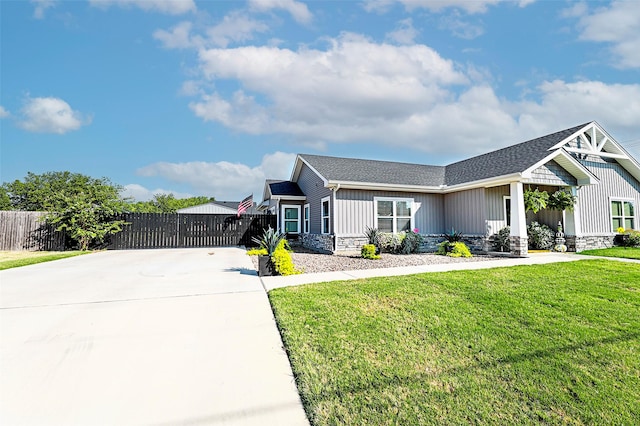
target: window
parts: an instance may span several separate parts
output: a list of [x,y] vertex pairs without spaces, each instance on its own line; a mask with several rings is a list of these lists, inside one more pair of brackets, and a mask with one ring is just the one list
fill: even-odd
[[396,233],[413,229],[413,199],[395,198],[376,198],[374,200],[376,226],[380,232]]
[[630,200],[611,200],[611,209],[612,229],[614,232],[621,227],[627,229],[635,229],[635,223],[634,202]]
[[300,210],[300,206],[286,205],[282,205],[282,227],[285,233],[299,233],[299,224]]
[[330,214],[329,197],[326,197],[321,200],[321,234],[329,234],[330,230]]
[[511,197],[509,196],[504,196],[503,199],[504,217],[505,215],[506,226],[510,226],[511,224]]
[[309,204],[305,204],[304,206],[303,221],[303,232],[305,233],[309,233],[310,215],[309,217],[310,212],[310,208]]

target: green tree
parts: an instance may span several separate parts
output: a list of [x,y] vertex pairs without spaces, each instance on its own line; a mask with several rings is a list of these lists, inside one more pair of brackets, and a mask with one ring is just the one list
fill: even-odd
[[13,182],[3,184],[2,188],[10,201],[11,209],[16,210],[43,211],[48,212],[44,219],[49,223],[53,224],[57,230],[65,230],[67,235],[77,242],[80,249],[85,250],[93,244],[102,242],[107,235],[120,231],[124,221],[117,219],[115,215],[123,211],[124,203],[120,196],[121,187],[113,184],[106,178],[97,179],[84,175],[66,171],[62,172],[48,172],[40,175],[29,172],[23,181],[17,180]]
[[178,199],[172,194],[156,194],[153,200],[142,202],[129,203],[126,207],[128,211],[140,213],[174,213],[179,209],[207,203],[216,200],[212,197],[201,196]]

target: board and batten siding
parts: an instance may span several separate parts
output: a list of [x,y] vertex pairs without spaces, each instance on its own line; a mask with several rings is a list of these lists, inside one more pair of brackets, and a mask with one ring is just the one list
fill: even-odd
[[346,189],[341,189],[336,192],[336,204],[335,209],[336,213],[334,221],[336,235],[362,236],[367,227],[376,227],[374,215],[374,197],[403,198],[413,198],[415,212],[414,225],[423,234],[443,233],[444,227],[443,195],[418,193],[381,191],[370,191]]
[[444,198],[445,226],[446,233],[453,229],[464,234],[477,235],[485,235],[486,231],[485,216],[486,207],[485,190],[483,187],[477,189],[467,190],[453,193],[445,194]]
[[611,228],[610,203],[610,198],[635,199],[635,227],[639,228],[640,212],[640,183],[621,166],[617,163],[593,159],[592,161],[581,161],[589,170],[599,178],[600,184],[584,186],[578,190],[578,204],[580,212],[582,234],[587,235],[609,234],[613,232]]
[[[322,178],[315,173],[304,163],[301,168],[297,182],[299,187],[306,196],[306,200],[303,204],[309,203],[310,217],[310,234],[321,234],[321,200],[327,196],[331,197],[332,193],[330,189],[325,187]],[[330,199],[330,230],[333,234],[334,210],[334,206]]]
[[510,188],[509,184],[485,189],[485,208],[486,216],[485,229],[486,235],[492,235],[497,233],[501,229],[508,225],[505,215],[504,202],[504,196],[510,196]]

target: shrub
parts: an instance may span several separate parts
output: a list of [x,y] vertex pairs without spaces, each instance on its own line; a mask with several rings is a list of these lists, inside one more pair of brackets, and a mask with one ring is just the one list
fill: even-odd
[[530,249],[536,249],[545,250],[549,249],[554,245],[555,235],[552,229],[548,226],[535,221],[527,226],[528,241],[528,245]]
[[462,242],[455,242],[453,243],[449,243],[451,248],[451,251],[446,255],[453,257],[463,257],[467,258],[472,256],[468,247]]
[[296,269],[291,257],[290,253],[290,249],[287,240],[281,240],[276,249],[271,257],[271,260],[277,273],[284,276],[288,275],[292,275],[301,273],[302,272]]
[[381,256],[376,254],[377,247],[373,244],[366,244],[362,246],[361,251],[361,256],[366,259],[380,259]]
[[623,228],[622,232],[618,231],[623,237],[618,245],[625,247],[640,247],[640,231],[630,229],[624,230]]
[[640,247],[640,231],[634,231],[636,230],[629,232],[629,237],[627,241],[627,246],[632,247]]
[[436,254],[449,256],[452,257],[473,257],[468,247],[464,243],[460,241],[451,243],[452,242],[444,241],[439,244],[437,249]]
[[418,251],[421,245],[422,241],[422,237],[417,231],[419,230],[415,230],[406,232],[401,244],[400,251],[404,254],[409,254],[414,253]]
[[506,226],[499,230],[497,234],[495,234],[494,244],[495,244],[497,250],[502,252],[503,251],[510,251],[510,227]]
[[252,256],[264,256],[268,255],[267,250],[263,248],[253,248],[255,249],[248,250],[246,253],[247,255]]
[[379,247],[381,251],[392,253],[399,253],[402,246],[402,243],[406,236],[407,235],[403,232],[395,234],[393,233],[381,233],[379,241],[380,243]]

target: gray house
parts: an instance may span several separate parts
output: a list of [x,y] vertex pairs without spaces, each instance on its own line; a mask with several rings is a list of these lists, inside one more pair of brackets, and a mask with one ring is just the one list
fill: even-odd
[[[463,233],[467,242],[475,250],[489,250],[492,236],[509,224],[511,231],[511,253],[518,255],[527,255],[527,224],[534,220],[555,228],[560,221],[564,226],[569,250],[580,251],[585,249],[611,246],[617,227],[638,229],[638,219],[635,213],[640,201],[640,164],[596,122],[591,122],[445,166],[438,166],[301,154],[296,157],[290,181],[266,181],[263,201],[259,207],[277,215],[280,229],[290,234],[298,235],[304,246],[326,252],[358,250],[366,241],[364,234],[366,227],[374,227],[384,232],[397,232],[417,228],[431,249],[442,239],[442,234],[452,229]],[[577,204],[572,211],[542,210],[535,215],[525,211],[523,195],[527,188],[554,191],[564,189],[577,196]]]

